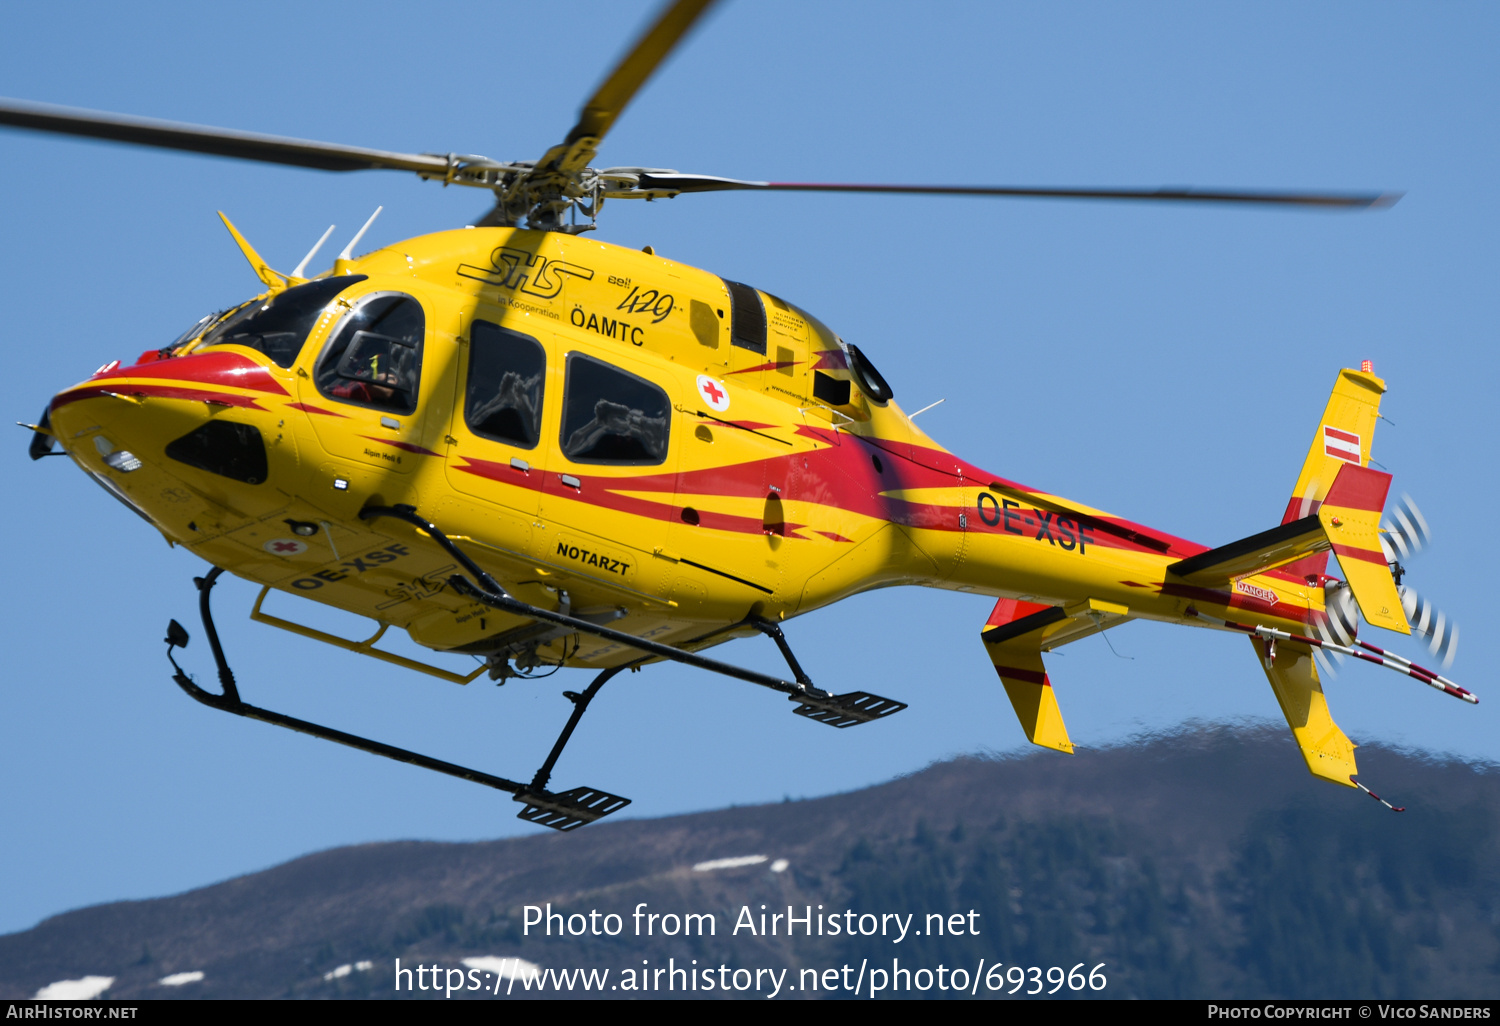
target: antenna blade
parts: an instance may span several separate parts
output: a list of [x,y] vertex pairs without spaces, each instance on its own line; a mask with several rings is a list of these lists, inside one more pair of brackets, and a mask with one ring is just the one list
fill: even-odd
[[338,260],[344,261],[352,259],[352,251],[383,210],[383,205],[377,207],[370,217],[338,256]]
[[337,225],[330,226],[294,269],[291,273],[292,277],[299,278],[303,277],[307,266],[335,229]]
[[0,98],[0,124],[5,126],[247,160],[332,171],[379,169],[403,170],[443,177],[449,172],[447,158],[386,151],[226,129]]
[[1360,209],[1392,206],[1404,194],[1397,192],[1355,194],[1203,189],[1168,187],[1153,189],[1112,188],[1060,188],[1038,187],[766,182],[698,175],[645,173],[640,176],[640,189],[683,193],[742,190],[864,193],[1167,202],[1315,207],[1342,209]]

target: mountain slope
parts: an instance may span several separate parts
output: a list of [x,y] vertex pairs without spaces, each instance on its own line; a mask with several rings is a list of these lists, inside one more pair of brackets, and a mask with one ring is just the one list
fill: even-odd
[[[1360,750],[1361,766],[1411,810],[1395,816],[1359,794],[1312,782],[1282,730],[1200,728],[1067,758],[1044,752],[1006,760],[961,759],[855,793],[781,804],[595,825],[573,833],[464,844],[394,842],[331,850],[178,896],[81,909],[0,939],[0,996],[28,997],[50,982],[92,975],[116,977],[108,997],[394,996],[394,961],[459,968],[465,956],[519,957],[548,968],[629,968],[667,964],[782,969],[852,966],[969,967],[994,964],[1088,969],[1103,962],[1109,997],[1481,997],[1496,993],[1500,958],[1500,775],[1492,769],[1429,760],[1370,745]],[[755,917],[823,905],[823,914],[913,914],[910,935],[898,943],[888,936],[759,936],[732,929],[746,906]],[[525,936],[523,906],[550,904],[555,912],[621,915],[621,936]],[[633,936],[632,913],[642,901],[647,913],[713,913],[715,936]],[[917,936],[930,914],[959,915],[964,935]],[[753,855],[767,861],[733,868],[693,870],[702,861]],[[160,977],[202,971],[202,981],[163,988]],[[325,980],[324,974],[364,961],[373,965]]]

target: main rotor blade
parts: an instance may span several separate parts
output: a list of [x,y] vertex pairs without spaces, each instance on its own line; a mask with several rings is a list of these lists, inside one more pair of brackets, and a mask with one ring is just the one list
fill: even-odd
[[635,94],[715,0],[676,0],[664,9],[654,24],[645,32],[584,105],[578,121],[565,139],[568,145],[584,137],[602,139]]
[[0,98],[0,125],[212,155],[332,171],[379,169],[403,170],[442,176],[448,172],[448,161],[443,157],[393,152],[136,117]]
[[522,179],[539,180],[555,174],[576,175],[591,162],[602,139],[639,89],[715,0],[673,0],[616,66],[585,104],[578,120],[563,142],[550,148],[536,164],[534,172]]
[[1224,190],[1203,190],[1180,187],[1149,189],[1052,188],[1038,187],[909,185],[762,182],[698,175],[645,173],[640,176],[639,189],[686,193],[741,190],[1024,197],[1038,198],[1281,205],[1355,209],[1391,206],[1404,194],[1397,192],[1370,194],[1343,194]]

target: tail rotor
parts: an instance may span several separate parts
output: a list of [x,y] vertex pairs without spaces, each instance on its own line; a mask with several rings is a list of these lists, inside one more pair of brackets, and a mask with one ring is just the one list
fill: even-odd
[[[1344,581],[1330,581],[1324,588],[1325,616],[1314,623],[1316,635],[1323,641],[1348,648],[1354,645],[1358,630],[1359,618],[1358,608],[1351,590]],[[1335,677],[1344,660],[1344,656],[1336,651],[1319,648],[1313,653],[1322,674]]]
[[[1409,495],[1403,494],[1381,522],[1380,544],[1391,569],[1407,620],[1414,633],[1424,638],[1430,652],[1439,658],[1444,669],[1454,662],[1459,632],[1457,625],[1422,594],[1400,583],[1407,571],[1403,563],[1430,546],[1433,535],[1427,520]],[[1317,638],[1333,645],[1348,647],[1357,644],[1359,613],[1352,591],[1345,582],[1334,580],[1324,586],[1325,616],[1313,624]],[[1316,651],[1320,670],[1329,675],[1335,675],[1344,658],[1334,650]]]
[[[1382,523],[1381,545],[1388,562],[1400,569],[1400,560],[1409,558],[1427,547],[1432,539],[1430,529],[1421,512],[1409,495],[1403,493],[1394,509],[1387,514]],[[1397,569],[1398,582],[1403,570]]]
[[1414,631],[1426,638],[1429,651],[1440,659],[1443,669],[1449,667],[1455,658],[1459,632],[1457,625],[1413,588],[1403,586],[1398,589],[1408,621]]
[[1442,667],[1447,669],[1454,661],[1459,632],[1456,624],[1414,589],[1400,584],[1406,571],[1402,563],[1431,545],[1432,533],[1425,517],[1409,495],[1403,494],[1382,521],[1381,545],[1396,581],[1404,612],[1413,631],[1425,638],[1430,652],[1440,658]]

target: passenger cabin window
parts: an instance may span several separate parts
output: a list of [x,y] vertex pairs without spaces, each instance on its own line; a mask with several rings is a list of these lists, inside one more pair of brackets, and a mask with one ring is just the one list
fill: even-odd
[[767,323],[763,303],[756,290],[746,285],[724,279],[731,296],[731,341],[734,346],[745,348],[762,355],[767,352]]
[[421,367],[425,320],[421,304],[410,296],[386,293],[365,298],[339,325],[323,353],[314,375],[319,392],[330,398],[402,414],[416,412]]
[[568,354],[561,439],[564,454],[574,462],[638,465],[661,464],[667,457],[670,405],[666,392],[649,381],[598,360],[576,352]]
[[333,298],[349,286],[366,279],[364,275],[350,275],[315,280],[283,291],[265,301],[249,304],[232,314],[206,335],[200,348],[231,344],[245,346],[262,352],[283,368],[289,368],[297,358],[312,328]]
[[476,435],[527,449],[534,448],[539,442],[544,389],[545,351],[535,338],[476,319],[471,328],[465,404],[465,421]]

